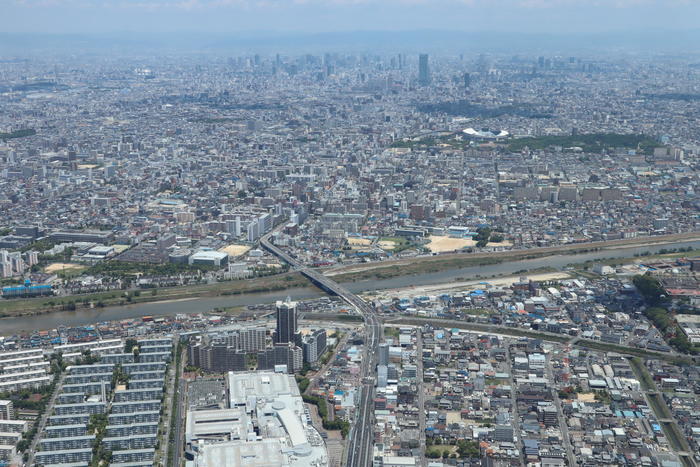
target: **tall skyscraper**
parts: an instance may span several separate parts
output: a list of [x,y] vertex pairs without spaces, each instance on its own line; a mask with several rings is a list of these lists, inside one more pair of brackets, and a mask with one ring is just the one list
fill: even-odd
[[389,361],[389,344],[387,343],[380,343],[379,346],[378,365],[382,365],[384,366],[388,365]]
[[419,54],[419,72],[418,81],[420,86],[426,86],[430,84],[430,80],[429,67],[428,61],[429,57],[428,54]]
[[285,343],[294,342],[297,329],[296,303],[287,298],[287,301],[276,301],[276,330],[274,342],[277,343]]

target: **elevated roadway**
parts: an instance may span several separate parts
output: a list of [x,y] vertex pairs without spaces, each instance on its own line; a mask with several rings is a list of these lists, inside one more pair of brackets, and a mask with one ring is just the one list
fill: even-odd
[[374,374],[377,361],[378,347],[382,334],[382,326],[372,307],[359,297],[341,285],[317,271],[308,267],[281,249],[270,242],[271,233],[261,238],[261,247],[287,263],[317,286],[328,293],[338,296],[354,307],[364,320],[365,357],[362,362],[361,371],[360,401],[355,422],[350,432],[345,466],[354,467],[367,467],[372,465],[372,447],[374,427],[372,404],[374,393]]

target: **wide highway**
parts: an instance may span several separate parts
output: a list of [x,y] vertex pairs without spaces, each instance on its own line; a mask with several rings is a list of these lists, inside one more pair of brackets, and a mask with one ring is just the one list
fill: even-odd
[[372,403],[374,398],[375,370],[378,346],[382,337],[382,326],[372,307],[359,297],[331,279],[324,276],[319,272],[306,266],[269,241],[271,234],[262,237],[260,244],[263,248],[287,263],[321,288],[340,297],[353,306],[363,318],[365,323],[364,337],[365,341],[365,355],[361,369],[361,382],[360,401],[355,421],[349,436],[346,465],[350,467],[366,467],[372,465],[372,449],[374,426]]

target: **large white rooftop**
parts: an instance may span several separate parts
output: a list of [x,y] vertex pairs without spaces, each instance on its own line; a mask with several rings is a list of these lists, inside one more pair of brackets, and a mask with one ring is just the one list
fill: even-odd
[[282,446],[278,440],[274,439],[267,439],[265,440],[249,443],[238,441],[203,445],[200,450],[200,454],[197,458],[196,463],[196,467],[237,467],[241,466],[250,467],[284,467],[289,466],[287,456],[282,453]]
[[[228,374],[231,409],[188,412],[187,439],[198,454],[195,459],[195,467],[235,467],[239,466],[262,467],[282,466],[297,467],[325,467],[327,463],[327,453],[324,441],[310,423],[310,419],[293,376],[284,373],[262,372],[234,373]],[[209,438],[213,430],[226,433],[239,433],[222,442]]]
[[282,395],[292,395],[301,396],[293,376],[284,373],[264,372],[253,373],[255,372],[237,373],[230,372],[228,375],[228,380],[230,395],[230,407],[249,404],[251,398],[266,400],[271,400]]
[[188,411],[186,425],[186,440],[188,443],[202,439],[223,439],[227,440],[246,439],[248,432],[252,430],[246,412],[240,408],[234,408],[232,409],[206,410],[196,411]]

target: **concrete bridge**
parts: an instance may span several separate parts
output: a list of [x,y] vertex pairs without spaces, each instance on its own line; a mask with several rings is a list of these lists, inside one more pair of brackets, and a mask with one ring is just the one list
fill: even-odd
[[329,294],[338,296],[355,308],[362,317],[365,323],[364,333],[366,354],[362,364],[361,372],[362,376],[360,402],[356,412],[355,422],[350,432],[345,465],[352,467],[368,467],[372,465],[373,429],[373,418],[372,403],[374,396],[374,378],[366,378],[375,372],[379,344],[382,334],[382,326],[372,307],[359,297],[341,285],[317,271],[306,266],[284,251],[270,242],[271,233],[261,239],[260,243],[262,248],[289,264],[291,268],[299,272],[306,277],[315,285]]

